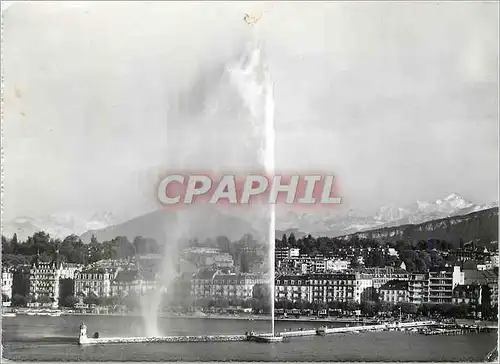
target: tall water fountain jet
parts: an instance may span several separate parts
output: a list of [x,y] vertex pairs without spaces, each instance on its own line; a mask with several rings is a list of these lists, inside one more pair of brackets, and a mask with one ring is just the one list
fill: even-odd
[[[275,166],[274,149],[274,109],[273,86],[269,71],[265,64],[262,43],[258,41],[255,29],[252,29],[252,40],[234,63],[225,61],[216,67],[212,65],[202,65],[200,78],[195,79],[190,88],[171,97],[176,102],[169,113],[169,126],[168,155],[175,156],[174,160],[169,161],[168,168],[187,171],[208,170],[216,174],[221,171],[248,172],[263,167],[268,174],[273,174]],[[176,224],[174,233],[166,231],[164,259],[161,273],[162,289],[157,290],[141,304],[147,336],[157,336],[167,333],[159,331],[158,322],[164,289],[168,290],[176,274],[173,262],[182,248],[178,242],[187,238],[194,238],[192,230],[193,225],[202,224],[217,224],[210,221],[211,213],[219,208],[213,205],[202,206],[194,205],[187,207],[181,207],[174,212]],[[265,232],[262,227],[263,234],[268,243],[268,253],[270,297],[272,322],[271,330],[274,335],[274,285],[275,205],[251,205],[252,210],[268,216]]]
[[[265,63],[262,44],[254,37],[252,46],[250,49],[248,61],[241,71],[243,77],[235,77],[239,82],[241,94],[245,97],[245,100],[254,117],[254,121],[253,126],[255,134],[262,136],[261,141],[261,145],[258,152],[260,159],[260,163],[263,165],[268,176],[273,176],[275,169],[275,154],[274,95],[274,88],[269,69]],[[267,206],[269,216],[268,223],[267,240],[268,240],[270,296],[271,310],[271,332],[274,337],[275,331],[274,302],[275,292],[275,244],[276,212],[274,203]]]
[[[267,90],[266,95],[266,109],[265,118],[266,134],[265,165],[268,175],[272,176],[274,174],[275,164],[275,137],[274,114],[274,91],[269,72],[266,72],[266,86]],[[270,272],[271,302],[271,317],[272,323],[271,332],[274,337],[275,333],[275,320],[274,313],[275,291],[275,237],[276,213],[274,204],[269,204],[269,231],[268,235],[269,243]]]

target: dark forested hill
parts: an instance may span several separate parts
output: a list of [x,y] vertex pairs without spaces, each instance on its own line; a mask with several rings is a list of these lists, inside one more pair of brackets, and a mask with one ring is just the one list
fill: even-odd
[[458,247],[461,240],[466,241],[475,240],[484,243],[488,243],[492,241],[498,241],[498,208],[492,208],[460,216],[456,216],[434,220],[418,224],[409,224],[392,227],[381,228],[347,235],[338,238],[345,240],[349,240],[354,237],[362,239],[374,239],[387,241],[402,240],[409,240],[413,241],[433,239],[445,240],[451,242],[454,246]]

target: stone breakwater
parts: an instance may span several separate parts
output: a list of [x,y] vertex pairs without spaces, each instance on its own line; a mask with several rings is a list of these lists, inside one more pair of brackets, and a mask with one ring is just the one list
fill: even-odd
[[204,335],[202,336],[177,336],[155,337],[122,337],[94,338],[90,338],[83,336],[79,337],[78,344],[83,345],[109,344],[116,343],[189,343],[212,342],[226,342],[247,341],[247,335]]

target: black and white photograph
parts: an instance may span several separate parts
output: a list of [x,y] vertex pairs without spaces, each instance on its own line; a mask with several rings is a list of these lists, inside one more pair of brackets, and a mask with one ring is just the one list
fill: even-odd
[[13,1],[2,1],[1,202],[2,269],[1,362],[498,362],[499,176],[499,1]]

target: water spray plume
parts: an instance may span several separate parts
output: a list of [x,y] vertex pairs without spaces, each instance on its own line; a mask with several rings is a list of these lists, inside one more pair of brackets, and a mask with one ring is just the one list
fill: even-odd
[[[264,104],[264,125],[265,143],[263,153],[263,160],[266,171],[269,175],[274,175],[275,167],[275,136],[274,113],[274,87],[269,70],[263,58],[262,43],[259,38],[254,25],[262,18],[264,11],[257,16],[253,16],[246,13],[243,20],[252,27],[253,49],[252,53],[258,53],[259,58],[257,61],[261,62],[264,69],[264,81],[263,89],[265,97]],[[274,301],[275,291],[275,233],[276,217],[275,204],[269,204],[269,225],[268,229],[269,257],[270,272],[269,277],[270,281],[271,323],[271,332],[274,337],[275,333]]]
[[[204,97],[217,103],[220,97],[224,101],[227,94],[238,94],[238,122],[245,123],[241,129],[251,130],[250,134],[245,134],[247,140],[252,139],[251,147],[252,153],[259,152],[257,164],[265,169],[267,175],[273,175],[275,167],[275,156],[274,103],[273,86],[269,70],[265,62],[264,46],[258,31],[262,21],[262,14],[256,17],[246,13],[243,21],[250,26],[249,43],[244,55],[235,64],[228,64],[221,78],[213,84]],[[174,234],[165,234],[164,249],[161,276],[161,287],[154,292],[142,302],[143,317],[145,322],[145,328],[148,336],[157,336],[163,333],[159,326],[159,321],[163,297],[175,294],[170,288],[175,280],[176,272],[174,268],[174,261],[179,259],[179,253],[182,248],[180,241],[189,235],[191,226],[194,222],[191,207],[188,211],[176,215],[176,228]],[[258,207],[266,210],[265,215],[269,215],[269,223],[266,237],[268,241],[270,298],[272,326],[271,331],[274,336],[274,285],[275,265],[274,256],[275,234],[275,206],[271,204]],[[219,110],[223,114],[225,109],[215,108],[213,112],[204,109],[200,118],[200,123],[213,120],[217,122],[218,118],[213,114]],[[183,167],[190,161],[182,159],[190,156],[180,152],[176,160],[183,160]],[[208,133],[218,131],[216,127],[210,125],[206,138],[211,137]],[[184,110],[178,106],[179,110],[171,110],[176,114]],[[200,97],[199,93],[194,95],[195,99]],[[191,118],[191,113],[186,116]],[[203,214],[207,211],[199,211]]]

